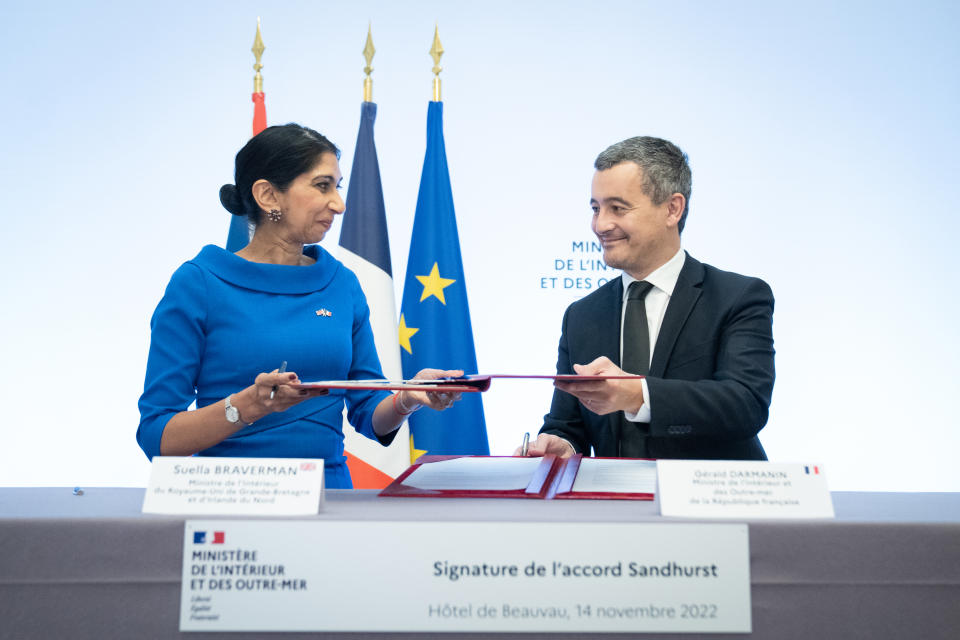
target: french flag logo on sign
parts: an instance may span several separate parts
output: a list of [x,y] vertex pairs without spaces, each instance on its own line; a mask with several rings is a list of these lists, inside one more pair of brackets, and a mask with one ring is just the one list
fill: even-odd
[[805,474],[810,475],[819,475],[819,467],[817,466],[804,466],[804,468]]
[[[207,531],[195,531],[193,539],[194,544],[207,544]],[[216,544],[225,544],[225,532],[221,531],[214,531],[212,539],[209,543]]]
[[303,471],[316,471],[316,463],[310,462],[302,462],[299,468]]

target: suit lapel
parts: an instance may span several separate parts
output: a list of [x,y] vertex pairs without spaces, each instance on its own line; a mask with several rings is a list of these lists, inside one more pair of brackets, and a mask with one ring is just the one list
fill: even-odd
[[662,377],[678,337],[685,323],[701,294],[701,284],[703,280],[704,270],[701,263],[687,254],[685,263],[680,273],[673,293],[668,304],[655,346],[649,374],[652,377]]

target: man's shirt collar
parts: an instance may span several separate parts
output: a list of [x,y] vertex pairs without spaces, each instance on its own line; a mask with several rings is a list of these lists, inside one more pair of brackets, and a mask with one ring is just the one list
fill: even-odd
[[[678,280],[681,271],[685,262],[686,254],[682,247],[673,257],[646,277],[644,280],[650,283],[656,288],[671,296]],[[629,286],[637,279],[623,271],[622,277],[625,299]]]

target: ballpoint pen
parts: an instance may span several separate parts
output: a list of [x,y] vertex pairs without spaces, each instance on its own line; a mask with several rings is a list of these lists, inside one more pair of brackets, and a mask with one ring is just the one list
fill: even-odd
[[[283,361],[279,368],[278,373],[281,374],[286,373],[287,361]],[[270,399],[273,400],[278,389],[278,385],[273,385],[270,395]]]
[[530,437],[530,433],[526,432],[524,435],[523,441],[521,449],[521,456],[527,456]]

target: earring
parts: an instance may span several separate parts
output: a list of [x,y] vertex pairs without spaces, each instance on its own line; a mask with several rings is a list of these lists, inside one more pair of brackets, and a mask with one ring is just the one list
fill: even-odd
[[279,222],[282,216],[282,212],[277,209],[271,209],[267,214],[268,218],[273,222]]

